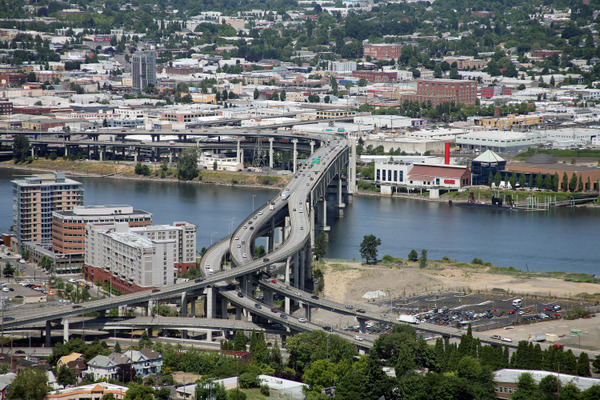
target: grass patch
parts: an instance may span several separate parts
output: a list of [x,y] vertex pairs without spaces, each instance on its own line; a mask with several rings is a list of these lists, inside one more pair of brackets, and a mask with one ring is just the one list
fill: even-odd
[[353,268],[345,264],[330,264],[329,266],[332,272],[341,272],[349,270],[356,270],[356,268]]
[[260,388],[253,388],[251,389],[240,389],[240,392],[244,392],[247,396],[246,400],[263,400],[267,397],[260,393]]

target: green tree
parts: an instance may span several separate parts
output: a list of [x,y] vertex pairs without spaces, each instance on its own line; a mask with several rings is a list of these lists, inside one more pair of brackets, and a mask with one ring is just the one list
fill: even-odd
[[114,352],[117,353],[121,353],[122,351],[120,343],[117,341],[114,347]]
[[308,384],[312,393],[320,393],[322,388],[333,386],[336,384],[338,378],[336,373],[337,365],[328,360],[322,359],[311,363],[309,368],[304,372],[303,379],[304,383]]
[[568,192],[569,184],[569,179],[566,172],[565,173],[564,171],[563,176],[561,183],[561,188],[563,192]]
[[497,171],[494,178],[494,183],[497,188],[500,184],[502,180],[502,178],[500,172],[501,171]]
[[259,98],[260,94],[257,88],[254,91],[253,96],[254,100],[257,100]]
[[365,259],[367,264],[372,260],[375,264],[377,261],[377,255],[378,251],[377,248],[381,243],[381,239],[377,238],[373,234],[369,234],[364,236],[363,240],[360,246],[360,251],[361,257]]
[[598,355],[596,355],[596,356],[592,362],[592,366],[594,370],[594,372],[600,372],[600,354]]
[[17,375],[11,384],[11,389],[8,395],[7,399],[40,400],[45,398],[48,391],[48,379],[46,371],[39,369],[30,367],[18,372]]
[[419,256],[418,257],[418,252],[414,249],[413,249],[409,252],[408,256],[408,260],[413,262],[417,261]]
[[242,374],[239,376],[239,384],[241,388],[248,389],[253,388],[257,388],[260,386],[260,382],[261,382],[257,374],[251,372],[247,372]]
[[58,383],[63,386],[76,384],[77,378],[75,371],[67,366],[68,365],[64,364],[58,369],[56,378]]
[[526,178],[524,173],[520,173],[520,176],[518,181],[520,188],[525,188],[526,186]]
[[575,192],[577,188],[577,184],[578,180],[577,181],[577,176],[574,171],[572,174],[572,176],[569,182],[569,191],[571,192]]
[[148,166],[146,165],[141,164],[137,164],[134,171],[136,175],[150,176],[150,170]]
[[279,93],[276,91],[274,91],[271,95],[270,100],[277,101],[279,101],[280,97],[279,99]]
[[535,177],[535,187],[539,189],[542,188],[543,182],[542,174],[541,173],[537,173]]
[[427,251],[426,249],[422,249],[421,251],[421,255],[419,259],[419,264],[420,268],[425,268],[427,264]]
[[183,156],[179,159],[177,167],[178,174],[178,178],[184,180],[192,180],[198,176],[198,168],[197,153],[196,149],[192,148],[191,149],[187,149],[183,152]]
[[131,381],[128,385],[129,389],[127,391],[125,396],[122,400],[154,400],[154,389],[151,387],[142,385]]
[[316,236],[313,252],[317,260],[318,260],[324,257],[327,252],[328,248],[328,244],[327,235],[324,231],[321,231],[317,237]]
[[549,190],[558,191],[559,185],[559,180],[558,173],[555,173],[553,177],[552,176],[552,181],[550,187],[548,187]]
[[509,181],[510,187],[514,189],[517,182],[516,172],[513,171],[510,176]]
[[12,277],[16,271],[14,267],[10,262],[8,262],[5,265],[4,269],[3,267],[3,273],[5,277]]
[[239,330],[235,333],[234,340],[233,350],[236,351],[246,351],[247,339],[243,332]]
[[587,377],[591,377],[590,364],[589,356],[584,352],[582,352],[577,359],[577,375],[580,376]]
[[13,142],[13,156],[15,163],[24,162],[27,158],[29,156],[30,146],[29,138],[25,135],[16,135]]

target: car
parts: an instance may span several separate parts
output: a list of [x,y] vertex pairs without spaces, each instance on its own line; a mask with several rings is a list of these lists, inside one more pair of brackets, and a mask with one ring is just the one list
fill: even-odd
[[11,321],[15,319],[14,317],[8,316],[6,317],[5,318],[4,316],[3,321]]
[[78,309],[84,307],[80,305],[75,304],[77,305],[73,305],[72,308],[74,309]]
[[21,264],[25,264],[26,262],[26,260],[24,259],[20,259],[19,262]]
[[333,328],[330,326],[323,326],[323,330],[327,331],[328,332],[333,332]]
[[252,221],[248,221],[248,224],[251,225],[252,223]]
[[235,247],[240,248],[241,248],[241,245],[239,244]]
[[271,283],[275,283],[276,285],[277,281],[278,280],[273,279],[272,281],[271,279]]
[[238,292],[237,295],[239,298],[243,298],[245,296],[240,292]]
[[315,295],[312,295],[311,298],[317,300],[319,300],[319,296]]
[[304,230],[304,227],[302,226],[300,226],[300,230]]
[[195,279],[195,283],[199,283],[205,280],[205,279],[204,277],[200,277],[200,278]]
[[25,354],[25,351],[23,350],[19,349],[15,351],[15,354]]
[[275,308],[271,308],[270,311],[274,313],[278,313],[278,310]]
[[501,338],[501,336],[499,335],[494,335],[490,336],[490,338],[496,340],[500,340]]
[[512,309],[508,311],[509,312],[507,313],[511,315],[516,313],[516,310],[514,309]]
[[264,212],[260,211],[259,210],[258,215],[263,215],[263,213]]
[[552,309],[549,307],[544,307],[543,310],[545,311],[549,311]]
[[76,283],[78,282],[74,279],[72,278],[67,281],[70,283]]
[[251,225],[250,230],[254,230],[254,227],[252,226]]
[[247,253],[244,252],[242,255],[243,258],[247,258]]
[[7,292],[9,292],[9,288],[5,287],[4,288],[3,286],[2,291]]
[[531,313],[531,309],[527,309],[526,311],[525,309],[525,313]]
[[210,264],[207,263],[205,266],[206,269],[210,269]]
[[310,177],[310,180],[313,181],[315,179],[312,177]]
[[243,229],[247,229],[247,226],[245,225],[244,224]]
[[296,208],[293,208],[293,212],[296,212]]
[[286,314],[282,313],[281,315],[280,313],[280,317],[283,319],[287,319],[288,318]]
[[553,307],[554,311],[558,311],[561,310],[561,306],[560,305],[556,305]]
[[507,337],[503,337],[502,339],[501,337],[501,341],[508,342],[513,342],[513,340],[512,339]]
[[303,317],[299,317],[298,320],[298,322],[302,323],[306,323],[308,321]]
[[235,240],[239,240],[239,236],[235,236]]
[[356,312],[360,313],[364,313],[367,312],[363,309],[357,309]]
[[269,258],[263,258],[263,262],[269,262]]
[[253,219],[256,220],[257,218],[256,214],[254,217],[253,215]]
[[361,336],[355,335],[354,338],[354,340],[361,341],[363,341],[363,338]]
[[254,306],[255,308],[260,309],[262,308],[260,304],[259,303],[255,303]]
[[152,289],[152,293],[160,292],[160,289],[156,288],[154,289]]
[[306,186],[310,186],[310,183],[306,183]]
[[560,317],[562,314],[560,312],[556,312],[552,314],[556,317]]
[[353,309],[353,306],[351,305],[346,305],[345,308],[348,309]]

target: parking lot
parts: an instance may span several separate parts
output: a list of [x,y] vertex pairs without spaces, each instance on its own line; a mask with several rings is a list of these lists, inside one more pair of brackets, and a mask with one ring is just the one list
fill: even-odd
[[[472,328],[476,330],[486,330],[524,322],[533,322],[560,318],[563,313],[574,307],[587,307],[579,302],[536,298],[510,297],[499,294],[464,293],[458,292],[445,292],[440,294],[417,296],[392,301],[386,300],[376,302],[380,309],[386,309],[395,314],[408,314],[413,315],[419,319],[421,323],[430,323],[439,325],[456,326],[471,324]],[[518,298],[522,301],[519,306]]]

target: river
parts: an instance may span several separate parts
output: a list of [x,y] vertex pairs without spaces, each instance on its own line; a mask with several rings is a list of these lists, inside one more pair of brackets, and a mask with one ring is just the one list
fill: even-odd
[[[330,233],[328,258],[360,259],[359,247],[364,235],[373,234],[380,238],[379,257],[387,254],[398,257],[406,258],[411,249],[427,249],[429,259],[440,259],[445,256],[457,261],[468,262],[475,258],[497,265],[539,272],[556,271],[580,272],[594,274],[600,272],[596,258],[598,238],[596,223],[600,221],[600,208],[562,208],[545,212],[504,212],[456,207],[450,207],[446,204],[408,199],[371,196],[355,196],[353,203],[347,205],[344,216],[334,224]],[[99,178],[76,178],[84,184],[84,204],[127,204],[152,213],[154,224],[169,224],[175,221],[188,221],[198,225],[197,248],[207,247],[236,227],[255,207],[263,204],[276,195],[278,191],[257,188],[204,185],[186,183]],[[26,172],[0,168],[0,231],[7,232],[13,223],[11,179]]]

